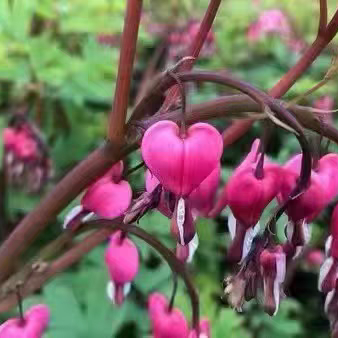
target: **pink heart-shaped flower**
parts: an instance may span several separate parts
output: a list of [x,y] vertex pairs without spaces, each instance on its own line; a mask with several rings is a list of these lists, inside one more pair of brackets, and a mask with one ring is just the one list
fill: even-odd
[[149,128],[144,135],[141,147],[143,159],[150,170],[162,184],[166,189],[180,196],[187,196],[215,169],[219,162],[223,151],[223,143],[222,138],[218,131],[210,125],[203,123],[197,123],[188,128],[184,137],[180,136],[180,130],[177,124],[171,121],[160,121]]
[[107,219],[112,219],[116,217],[121,216],[128,208],[131,202],[132,196],[132,191],[130,186],[128,182],[123,180],[118,183],[114,183],[111,181],[104,180],[95,183],[88,188],[85,194],[82,199],[81,203],[84,209],[88,210],[94,213],[100,217]]

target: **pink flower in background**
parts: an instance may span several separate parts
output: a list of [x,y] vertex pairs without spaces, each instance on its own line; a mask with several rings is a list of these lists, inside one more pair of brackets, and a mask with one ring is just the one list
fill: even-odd
[[114,304],[120,305],[123,303],[125,296],[129,293],[132,280],[136,277],[139,269],[139,255],[138,250],[134,243],[120,231],[118,231],[112,235],[108,246],[105,252],[105,261],[111,280],[108,284],[107,289],[108,296],[112,300]]
[[48,150],[46,145],[41,136],[41,132],[23,116],[15,116],[10,122],[10,126],[3,129],[3,141],[5,153],[6,179],[8,179],[9,183],[19,188],[23,188],[28,192],[38,192],[52,175],[52,164],[48,154]]
[[318,249],[311,249],[307,254],[305,258],[307,264],[311,267],[317,268],[321,266],[325,259],[325,255],[324,252]]
[[24,321],[18,318],[9,319],[4,323],[0,326],[0,338],[41,338],[43,334],[46,330],[50,319],[50,313],[47,305],[40,304],[31,307],[24,315]]
[[259,17],[257,21],[253,22],[249,27],[247,34],[247,37],[250,42],[254,42],[260,39],[265,35],[275,33],[286,36],[290,35],[291,31],[290,23],[288,19],[282,11],[278,9],[271,9],[262,12]]

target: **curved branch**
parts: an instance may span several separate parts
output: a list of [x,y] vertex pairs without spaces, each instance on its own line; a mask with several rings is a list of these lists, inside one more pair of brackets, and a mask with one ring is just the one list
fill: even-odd
[[[249,96],[259,104],[262,112],[266,112],[266,106],[270,107],[272,111],[277,114],[278,118],[295,130],[303,153],[300,179],[294,192],[293,190],[291,197],[297,195],[303,191],[307,185],[310,179],[312,162],[310,148],[304,134],[302,125],[298,121],[287,109],[267,94],[251,85],[245,82],[235,78],[230,75],[211,72],[194,71],[192,72],[177,73],[177,75],[182,82],[191,81],[206,81],[226,85],[241,91]],[[146,102],[151,101],[152,95],[158,95],[159,92],[163,92],[175,84],[175,80],[168,76],[164,76],[158,83],[155,93],[150,93],[140,102],[139,107],[146,107]]]
[[[93,248],[110,236],[113,232],[118,230],[125,231],[141,239],[154,248],[167,262],[172,270],[183,279],[191,300],[192,310],[192,322],[194,329],[198,328],[199,322],[199,303],[198,294],[193,284],[192,280],[183,263],[178,260],[171,250],[165,247],[162,243],[142,229],[136,226],[118,223],[107,220],[99,220],[90,222],[89,226],[101,228],[90,234],[83,240],[54,261],[50,264],[44,273],[32,275],[30,279],[22,286],[22,295],[26,296],[38,289],[48,280],[69,267],[78,261]],[[15,294],[12,293],[0,299],[0,313],[8,310],[18,302]]]

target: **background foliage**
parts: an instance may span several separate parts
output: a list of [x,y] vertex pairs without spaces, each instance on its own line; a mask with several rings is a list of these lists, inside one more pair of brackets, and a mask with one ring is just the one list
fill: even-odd
[[[123,24],[125,1],[121,0],[0,0],[0,127],[5,126],[11,113],[23,106],[29,116],[42,130],[48,143],[55,168],[54,177],[47,190],[81,159],[103,141],[107,114],[110,108],[117,70],[119,37]],[[148,246],[136,240],[142,254],[142,268],[133,285],[131,295],[120,309],[113,307],[106,297],[105,289],[108,278],[102,258],[105,245],[97,248],[78,264],[52,281],[41,291],[25,301],[25,307],[37,302],[44,302],[51,307],[52,321],[46,337],[60,338],[95,337],[147,337],[150,331],[146,308],[147,294],[155,289],[171,294],[171,271]],[[287,292],[290,297],[284,301],[277,316],[271,319],[255,304],[250,304],[244,315],[235,313],[222,300],[221,280],[233,269],[224,258],[229,239],[225,224],[227,216],[226,211],[216,220],[200,219],[198,225],[200,245],[191,268],[200,293],[202,315],[207,315],[212,321],[213,337],[305,337],[309,336],[327,337],[328,324],[323,315],[323,301],[316,289],[316,272],[302,264],[295,274]],[[282,8],[290,17],[301,39],[309,44],[316,35],[318,6],[316,1],[301,0],[295,1],[265,0],[258,7],[252,0],[224,0],[214,27],[216,50],[211,57],[202,59],[197,66],[209,69],[225,69],[263,89],[271,88],[297,59],[299,54],[290,50],[278,36],[265,37],[256,44],[249,44],[246,35],[250,23],[257,18],[263,9]],[[157,24],[160,30],[177,25],[183,25],[187,20],[200,18],[209,1],[179,0],[163,1],[147,0],[144,16],[147,22]],[[153,33],[145,23],[141,28],[131,102],[135,99],[142,75],[155,49],[163,41],[163,36]],[[328,50],[287,94],[286,100],[302,93],[322,79],[331,63],[332,51]],[[223,178],[224,182],[261,130],[257,123],[242,139],[225,151],[223,158]],[[8,195],[9,229],[40,200],[41,194],[28,196],[21,191],[11,190]],[[280,132],[274,136],[269,149],[270,155],[281,164],[293,153],[299,151],[298,144],[294,137]],[[151,213],[140,222],[140,226],[155,234],[165,243],[173,247],[166,219],[157,213]],[[198,102],[232,91],[214,86],[203,86],[190,94],[189,102]],[[32,252],[61,232],[61,223],[66,212],[76,201],[58,217],[39,239]],[[324,213],[314,225],[313,246],[321,247],[327,231],[328,215]],[[338,86],[335,80],[302,102],[311,105],[314,100],[324,94],[338,98]],[[176,303],[189,316],[190,306],[184,288],[180,285]],[[130,177],[136,192],[143,189],[143,170]],[[139,163],[140,154],[133,154],[126,160],[129,167]],[[213,121],[219,127],[225,127],[230,121]],[[335,8],[336,0],[329,1],[331,10]]]

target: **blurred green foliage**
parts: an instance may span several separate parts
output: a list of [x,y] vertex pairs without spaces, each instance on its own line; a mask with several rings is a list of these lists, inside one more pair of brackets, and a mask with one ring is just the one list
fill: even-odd
[[[59,179],[73,166],[103,141],[105,132],[106,116],[110,108],[117,71],[119,47],[119,37],[123,24],[125,0],[0,0],[0,126],[5,126],[9,115],[24,103],[29,117],[40,126],[51,149],[51,156],[55,165],[55,180]],[[44,302],[51,307],[52,321],[46,337],[56,338],[113,337],[148,337],[150,330],[146,309],[147,294],[155,289],[171,295],[171,271],[151,248],[135,238],[142,255],[142,268],[133,285],[131,295],[121,308],[113,307],[106,297],[105,291],[108,278],[103,261],[104,245],[97,248],[78,264],[52,281],[41,292],[25,300],[25,307],[37,302]],[[316,291],[316,282],[314,273],[306,272],[308,285],[304,296],[290,289],[291,298],[284,301],[277,316],[270,319],[256,304],[250,304],[243,314],[237,314],[221,301],[221,281],[231,270],[223,258],[230,239],[225,229],[226,215],[225,211],[217,220],[200,219],[198,226],[200,245],[191,268],[200,294],[202,315],[211,318],[213,337],[257,337],[262,338],[327,336],[328,324],[323,318],[321,301]],[[316,1],[301,0],[295,1],[265,0],[258,7],[249,0],[224,1],[215,23],[216,51],[212,57],[198,62],[198,67],[210,69],[226,69],[263,89],[271,88],[299,57],[297,53],[290,51],[278,37],[266,37],[254,45],[248,44],[246,33],[251,22],[256,19],[262,9],[280,7],[291,17],[299,35],[306,43],[310,43],[316,35],[318,6]],[[145,13],[152,22],[163,26],[181,24],[189,19],[201,17],[209,1],[181,0],[162,1],[148,0],[145,4]],[[299,95],[321,80],[329,66],[332,55],[327,50],[288,94],[287,99]],[[249,148],[251,141],[259,134],[260,126],[256,125],[245,137],[225,152],[223,159],[223,179],[225,180]],[[276,133],[269,149],[273,158],[281,164],[300,149],[295,138],[284,133]],[[162,41],[160,36],[151,34],[142,25],[138,45],[137,71],[142,74],[155,48]],[[14,222],[32,209],[42,196],[28,196],[18,191],[9,191],[9,215]],[[149,213],[139,224],[168,245],[175,246],[169,234],[168,221],[158,213]],[[232,91],[216,86],[204,86],[191,94],[191,101],[200,102]],[[36,245],[36,249],[61,232],[60,224],[69,206],[47,232],[43,234]],[[337,97],[338,90],[337,81],[333,81],[302,102],[308,104],[321,95],[328,94]],[[191,310],[184,286],[180,283],[176,304],[190,317]],[[322,240],[326,232],[324,215],[314,227],[314,245]],[[142,171],[130,177],[135,190],[143,189]],[[126,161],[130,167],[140,161],[140,154],[133,154]],[[112,44],[102,44],[99,40],[107,34]],[[133,91],[137,90],[140,75],[135,74]],[[336,5],[336,0],[329,0],[330,12]],[[214,121],[223,128],[229,121]]]

